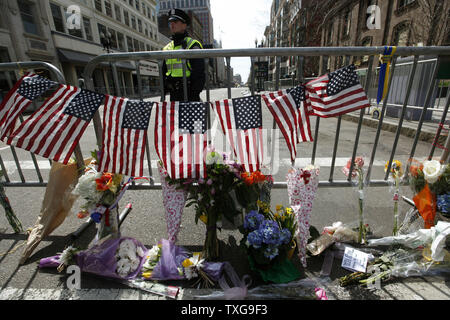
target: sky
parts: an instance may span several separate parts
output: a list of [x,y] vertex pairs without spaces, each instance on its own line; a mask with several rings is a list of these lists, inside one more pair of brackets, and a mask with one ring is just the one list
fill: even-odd
[[[270,22],[270,11],[272,0],[210,0],[211,6],[211,10],[214,26],[214,38],[219,41],[222,40],[222,48],[227,49],[255,48],[255,39],[257,39],[259,44],[264,37],[264,31],[266,27]],[[235,75],[240,74],[244,83],[246,82],[250,71],[250,57],[246,58],[235,58],[231,57],[231,64]]]

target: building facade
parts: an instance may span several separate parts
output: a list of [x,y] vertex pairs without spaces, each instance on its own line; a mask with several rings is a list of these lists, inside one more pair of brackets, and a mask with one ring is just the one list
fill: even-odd
[[176,8],[180,9],[184,11],[193,11],[200,21],[203,28],[202,43],[207,46],[210,45],[211,47],[214,43],[214,39],[213,20],[211,13],[211,6],[209,0],[159,0],[159,8],[158,15],[167,15],[170,9]]
[[[156,0],[11,0],[1,0],[0,5],[0,49],[2,61],[25,61],[36,60],[49,62],[62,70],[68,84],[79,85],[78,80],[81,76],[85,66],[93,57],[108,52],[127,52],[161,50],[164,44],[160,40],[157,23]],[[137,75],[135,63],[130,62],[116,62],[119,78],[119,86],[123,95],[132,96],[137,96]],[[93,77],[96,91],[111,94],[115,94],[115,86],[110,66],[106,64],[99,66],[95,71]],[[150,94],[151,90],[159,85],[158,81],[159,73],[157,63],[152,61],[141,61],[140,66],[140,72],[145,94]],[[109,39],[108,49],[104,48],[105,39]]]

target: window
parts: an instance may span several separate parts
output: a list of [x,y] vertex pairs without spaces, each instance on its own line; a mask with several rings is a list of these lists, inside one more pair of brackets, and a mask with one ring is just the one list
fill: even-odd
[[33,34],[39,35],[38,27],[37,26],[33,15],[33,11],[35,11],[35,8],[33,8],[34,4],[27,2],[29,1],[18,0],[18,4],[25,32]]
[[136,20],[135,16],[131,16],[131,25],[133,29],[137,30],[136,21]]
[[115,17],[117,21],[122,22],[122,20],[121,9],[119,5],[115,4],[114,6],[115,12]]
[[108,30],[111,35],[111,48],[118,49],[118,45],[116,35],[116,31],[112,29],[108,28]]
[[138,30],[141,34],[143,31],[142,22],[139,18],[138,20]]
[[[361,43],[361,46],[368,47],[372,46],[372,37],[367,37],[363,39]],[[369,58],[369,56],[363,56],[361,60],[364,63],[368,62]]]
[[344,13],[343,20],[343,32],[342,36],[345,37],[349,36],[350,32],[351,22],[351,12],[352,11],[348,10]]
[[129,15],[127,11],[125,9],[124,12],[124,16],[125,24],[128,26],[130,26],[129,17]]
[[398,0],[398,9],[408,6],[408,5],[413,3],[417,0]]
[[117,36],[118,48],[123,51],[127,50],[126,49],[125,46],[125,42],[124,35],[122,33],[118,32],[117,31]]
[[60,6],[56,5],[57,4],[50,3],[51,10],[54,24],[55,28],[56,31],[61,32],[65,32],[64,25],[64,21],[62,15]]
[[98,11],[102,12],[102,4],[101,0],[95,0],[95,9]]
[[104,1],[105,7],[105,11],[108,16],[113,17],[112,12],[111,2],[106,0]]
[[133,48],[133,42],[131,37],[128,36],[126,37],[127,41],[127,46],[128,52],[132,52],[134,51]]
[[98,31],[99,35],[100,43],[102,43],[102,36],[106,36],[106,27],[103,25],[99,23],[98,24]]
[[137,11],[140,11],[140,4],[139,0],[135,0],[135,6]]
[[85,32],[86,38],[87,40],[92,41],[93,39],[91,24],[89,19],[85,17],[83,17],[83,24]]
[[394,28],[393,34],[393,38],[392,41],[394,46],[408,46],[409,42],[410,29],[408,23],[404,22],[399,24]]
[[133,39],[134,52],[135,51],[140,51],[139,46],[139,41],[137,39]]

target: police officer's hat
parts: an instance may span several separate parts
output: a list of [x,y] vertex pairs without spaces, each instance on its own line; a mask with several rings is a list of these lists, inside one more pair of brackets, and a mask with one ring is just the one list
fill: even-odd
[[168,20],[169,22],[174,21],[180,21],[188,25],[190,24],[190,17],[183,11],[179,9],[171,9],[169,12],[169,18]]

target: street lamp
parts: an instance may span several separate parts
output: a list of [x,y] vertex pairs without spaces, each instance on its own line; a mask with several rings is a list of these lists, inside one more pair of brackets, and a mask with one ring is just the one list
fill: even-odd
[[[100,35],[100,39],[101,43],[103,46],[103,50],[105,50],[108,54],[111,53],[112,41],[112,36],[110,32],[108,30],[106,33],[106,36],[104,32],[101,32]],[[114,72],[114,70],[112,62],[110,61],[109,63],[111,71],[113,72],[113,83],[114,91],[117,93],[118,88],[115,77]]]

